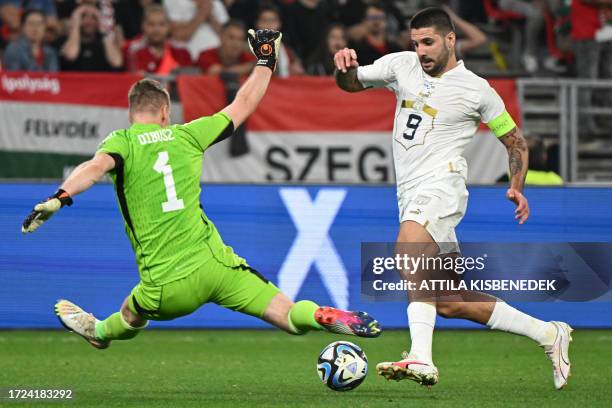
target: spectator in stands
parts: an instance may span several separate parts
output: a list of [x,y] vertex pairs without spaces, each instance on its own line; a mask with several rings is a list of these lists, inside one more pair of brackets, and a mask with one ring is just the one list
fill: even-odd
[[402,51],[402,48],[396,43],[389,39],[386,31],[387,27],[387,18],[385,9],[382,6],[373,4],[367,7],[364,19],[364,23],[366,30],[366,36],[360,41],[351,45],[357,53],[360,64],[365,65],[371,64],[377,59],[389,53]]
[[198,59],[197,64],[204,74],[216,75],[222,72],[232,72],[241,75],[246,75],[251,71],[255,64],[255,59],[251,53],[246,51],[245,47],[246,43],[246,30],[244,24],[237,20],[231,20],[223,26],[221,32],[221,43],[220,47],[208,50],[201,53]]
[[6,0],[0,0],[0,22],[2,26],[2,37],[7,40],[11,40],[16,38],[19,34],[20,30],[20,4],[15,4],[15,2]]
[[[290,48],[283,43],[281,43],[281,47],[279,51],[279,56],[275,73],[278,77],[286,77],[292,75],[300,75],[304,74],[304,69],[299,58],[296,55]],[[266,6],[259,11],[255,25],[255,29],[268,29],[278,31],[282,31],[282,23],[279,11],[275,6]]]
[[[572,30],[571,34],[574,44],[577,78],[596,79],[612,79],[612,38],[601,37],[602,27],[602,10],[612,7],[611,1],[583,0],[573,0],[571,7],[571,18]],[[588,132],[597,134],[604,132],[610,134],[609,130],[599,129],[592,116],[587,120],[582,120]],[[607,88],[600,93],[595,92],[604,106],[612,108],[612,92]],[[579,96],[580,106],[585,107],[592,105],[591,97],[593,93],[589,91],[583,91]],[[603,121],[608,126],[612,126],[608,121]]]
[[601,42],[612,41],[612,1],[607,0],[608,7],[602,9],[602,16],[603,26],[596,34],[596,41]]
[[192,59],[196,60],[202,52],[211,49],[219,47],[220,43],[220,32],[223,25],[228,22],[229,16],[222,1],[220,0],[163,0],[163,4],[167,12],[171,22],[171,35],[174,40],[185,43],[191,54]]
[[472,50],[484,45],[488,40],[486,34],[473,24],[459,17],[453,10],[446,6],[442,7],[449,15],[453,23],[462,35],[462,37],[456,41],[455,47],[457,58],[460,59],[470,52]]
[[155,0],[121,0],[112,3],[114,10],[115,19],[117,23],[121,28],[122,33],[125,39],[130,40],[135,38],[141,34],[145,11],[148,7],[157,3]]
[[612,77],[612,38],[607,38],[601,34],[608,30],[602,23],[602,18],[605,14],[607,10],[605,6],[612,8],[612,1],[599,0],[573,0],[570,13],[572,29],[571,34],[574,44],[574,48],[576,55],[576,69],[578,78],[587,78],[591,79],[602,78],[608,79]]
[[55,0],[55,4],[58,18],[62,27],[63,34],[67,34],[70,30],[71,18],[75,10],[81,5],[88,4],[94,7],[98,7],[98,0]]
[[571,37],[571,22],[570,18],[571,2],[570,0],[548,0],[548,4],[550,13],[552,28],[554,35],[554,41],[552,45],[557,48],[558,52],[561,53],[561,58],[567,60],[573,52],[573,45]]
[[403,14],[395,3],[402,3],[401,1],[397,2],[390,0],[344,0],[338,1],[337,14],[337,21],[341,23],[345,26],[349,40],[353,42],[359,42],[367,35],[367,23],[363,20],[369,5],[379,5],[386,11],[387,25],[386,29],[388,34],[399,41],[403,35],[406,35],[406,39],[409,40],[409,33],[405,22],[409,20],[410,14]]
[[61,49],[62,61],[62,69],[77,71],[108,71],[121,69],[123,63],[123,56],[114,31],[114,22],[101,20],[101,16],[98,9],[88,4],[83,4],[76,8],[72,14],[69,34]]
[[543,9],[541,3],[537,2],[533,2],[526,0],[499,0],[499,5],[500,9],[517,13],[522,15],[526,18],[524,49],[524,53],[522,57],[523,66],[528,73],[535,73],[539,68],[539,64],[537,55],[538,51],[542,44],[540,40],[541,33],[545,22]]
[[[90,5],[98,10],[100,17],[100,24],[103,30],[108,31],[112,30],[116,37],[116,42],[122,50],[127,46],[125,39],[127,34],[133,34],[131,27],[136,24],[138,24],[137,34],[140,34],[140,30],[142,14],[142,10],[138,11],[134,3],[153,3],[154,0],[55,0],[58,17],[60,20],[60,24],[62,35],[66,35],[71,31],[72,16],[77,8],[82,5]],[[131,20],[126,28],[118,23],[125,23],[127,19]],[[126,38],[130,39],[134,36],[130,35]]]
[[333,75],[335,68],[333,58],[334,54],[348,45],[346,30],[342,24],[333,24],[328,28],[326,37],[319,47],[307,61],[307,66],[306,70],[309,75],[328,76]]
[[326,1],[318,0],[297,0],[287,7],[287,15],[285,29],[286,38],[287,42],[298,55],[303,60],[307,59],[316,49],[324,38],[328,26],[330,22],[330,10]]
[[53,48],[43,43],[46,26],[45,16],[41,10],[26,10],[21,17],[21,36],[9,44],[4,55],[4,69],[8,71],[41,71],[54,72],[59,70],[59,65],[57,53]]
[[153,4],[145,9],[142,27],[143,36],[129,43],[126,55],[126,67],[127,71],[137,73],[152,73],[162,75],[168,74],[178,67],[183,66],[192,66],[192,61],[189,52],[186,48],[171,43],[168,39],[170,24],[167,14],[162,6]]
[[224,0],[224,4],[231,19],[235,19],[243,21],[248,28],[254,27],[257,17],[253,12],[253,10],[259,10],[264,7],[267,7],[271,5],[275,6],[283,5],[284,1],[260,0]]
[[60,33],[60,24],[57,15],[55,5],[53,0],[31,0],[27,1],[19,0],[0,0],[0,19],[9,31],[8,35],[17,35],[20,31],[20,16],[24,8],[31,10],[39,10],[45,17],[47,40],[55,40]]

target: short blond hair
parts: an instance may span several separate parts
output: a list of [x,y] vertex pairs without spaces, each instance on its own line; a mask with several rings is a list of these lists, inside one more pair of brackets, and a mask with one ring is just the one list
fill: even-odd
[[146,78],[138,81],[131,87],[128,94],[129,110],[131,113],[140,112],[148,112],[155,113],[159,112],[164,105],[170,106],[170,97],[168,92],[161,83],[152,79]]

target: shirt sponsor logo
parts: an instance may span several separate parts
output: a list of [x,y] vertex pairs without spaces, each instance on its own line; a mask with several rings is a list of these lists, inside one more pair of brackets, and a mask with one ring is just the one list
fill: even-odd
[[11,77],[4,75],[2,77],[2,89],[9,94],[13,94],[15,92],[26,92],[32,94],[39,92],[47,92],[55,95],[59,94],[61,90],[60,81],[56,78],[43,77],[41,78],[31,78],[27,75],[23,75],[19,77]]
[[171,141],[175,140],[171,129],[162,129],[154,131],[143,133],[138,135],[137,137],[141,145],[151,144],[154,143]]

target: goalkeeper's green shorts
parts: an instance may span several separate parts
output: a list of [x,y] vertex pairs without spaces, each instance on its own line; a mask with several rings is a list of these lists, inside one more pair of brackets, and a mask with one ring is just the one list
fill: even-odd
[[169,320],[190,314],[206,303],[212,302],[229,309],[261,318],[272,299],[280,290],[256,271],[245,264],[234,267],[227,266],[212,258],[191,274],[181,279],[159,286],[154,286],[140,282],[132,291],[128,302],[128,306],[132,312],[150,320]]

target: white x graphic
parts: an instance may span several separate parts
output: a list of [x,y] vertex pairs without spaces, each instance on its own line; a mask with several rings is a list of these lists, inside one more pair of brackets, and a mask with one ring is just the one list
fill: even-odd
[[279,272],[278,279],[279,287],[292,301],[296,297],[305,279],[312,264],[314,263],[330,296],[336,307],[343,309],[348,309],[348,279],[346,270],[334,245],[328,234],[331,226],[346,196],[346,189],[321,189],[312,202],[306,188],[281,188],[280,194],[297,229],[298,233]]

